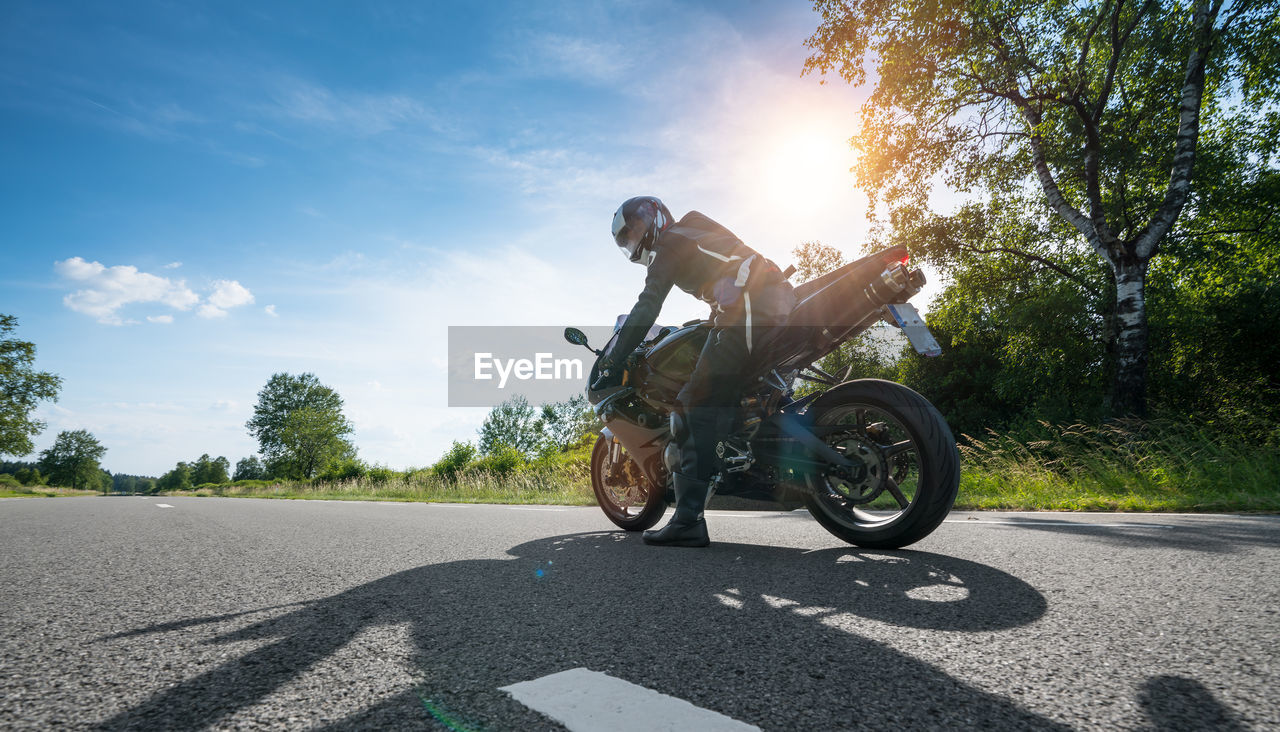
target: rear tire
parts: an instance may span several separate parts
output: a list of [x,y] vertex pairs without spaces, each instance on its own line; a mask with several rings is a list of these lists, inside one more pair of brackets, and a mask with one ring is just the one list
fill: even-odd
[[615,471],[614,461],[610,454],[613,444],[604,435],[600,435],[593,448],[591,460],[591,475],[593,492],[601,509],[614,524],[627,531],[642,531],[652,527],[658,523],[666,509],[664,490],[655,488],[632,458],[620,444],[616,445],[616,455],[622,462]]
[[817,425],[847,425],[849,429],[826,437],[827,444],[849,455],[858,455],[867,469],[855,480],[826,476],[808,476],[807,509],[822,526],[845,542],[868,548],[895,549],[917,542],[935,530],[949,513],[957,495],[960,471],[958,450],[951,432],[941,414],[923,396],[897,383],[867,378],[841,384],[817,399],[808,411]]

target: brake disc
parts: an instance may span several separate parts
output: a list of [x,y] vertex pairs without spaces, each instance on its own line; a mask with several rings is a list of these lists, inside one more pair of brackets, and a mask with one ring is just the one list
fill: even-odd
[[827,444],[856,464],[852,469],[833,467],[825,473],[827,486],[833,494],[855,505],[871,503],[886,490],[889,467],[883,453],[878,445],[855,432],[844,432],[831,435]]

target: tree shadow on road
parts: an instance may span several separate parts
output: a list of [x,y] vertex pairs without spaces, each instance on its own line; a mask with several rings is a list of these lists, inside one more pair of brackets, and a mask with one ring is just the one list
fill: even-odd
[[1122,515],[1113,516],[1106,524],[1096,524],[1081,520],[1059,519],[1048,514],[1044,517],[1000,516],[1000,522],[1017,528],[1098,538],[1124,548],[1161,548],[1225,554],[1238,552],[1251,547],[1280,547],[1280,520],[1271,516],[1247,517],[1199,517],[1189,520],[1185,517],[1171,517],[1166,521],[1159,521],[1159,514],[1146,514],[1143,521],[1126,521]]
[[1241,732],[1248,728],[1233,711],[1218,702],[1204,686],[1195,680],[1172,676],[1158,676],[1147,680],[1140,693],[1138,700],[1154,730],[1215,730],[1219,732]]
[[[535,729],[555,726],[498,691],[499,687],[580,666],[604,672],[765,728],[790,727],[809,729],[964,727],[1056,728],[1061,725],[952,677],[934,666],[857,632],[861,623],[908,638],[922,630],[973,632],[1015,628],[1035,621],[1047,610],[1043,595],[1017,577],[974,562],[921,552],[869,552],[848,548],[815,551],[721,543],[699,552],[645,547],[635,535],[605,532],[559,536],[518,545],[502,560],[469,560],[424,566],[391,575],[204,641],[214,644],[251,640],[266,644],[171,687],[100,723],[100,728],[183,728],[211,725],[262,700],[344,646],[364,629],[385,624],[408,624],[418,687],[361,711],[331,727],[448,727],[445,712],[473,727]],[[165,623],[100,640],[114,643],[155,642],[153,634],[181,630],[186,638],[203,624],[234,619],[232,615]]]

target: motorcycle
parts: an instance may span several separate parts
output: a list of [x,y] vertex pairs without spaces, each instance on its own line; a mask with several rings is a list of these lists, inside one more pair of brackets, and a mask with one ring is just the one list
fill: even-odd
[[[919,354],[936,355],[941,352],[920,315],[906,301],[921,290],[926,281],[920,269],[909,269],[906,249],[895,246],[853,262],[794,288],[796,304],[786,323],[757,340],[745,369],[740,403],[715,450],[722,466],[712,479],[713,493],[805,506],[814,519],[835,536],[857,546],[880,549],[899,548],[923,539],[943,522],[956,498],[960,472],[956,442],[942,415],[924,397],[903,385],[879,379],[848,380],[849,370],[832,375],[815,364],[845,342],[883,320],[901,328]],[[680,388],[688,381],[711,328],[711,321],[695,319],[677,328],[665,327],[639,345],[626,362],[620,384],[587,389],[587,396],[604,426],[593,447],[591,462],[592,487],[601,509],[612,522],[626,531],[641,531],[657,524],[674,496],[668,476],[679,466],[679,449],[672,436],[671,417]],[[579,329],[567,328],[565,339],[599,354]],[[822,384],[829,388],[797,397],[797,380]],[[587,383],[596,385],[601,375],[598,358]]]

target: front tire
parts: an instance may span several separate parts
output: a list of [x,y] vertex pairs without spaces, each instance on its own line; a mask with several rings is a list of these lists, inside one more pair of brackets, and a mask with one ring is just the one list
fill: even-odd
[[659,522],[666,508],[664,491],[655,487],[621,445],[600,434],[593,448],[591,460],[591,475],[593,491],[601,509],[614,524],[627,531],[641,531],[651,528]]
[[895,549],[917,542],[938,527],[950,511],[957,495],[960,472],[956,443],[942,415],[923,396],[897,383],[867,378],[838,385],[816,400],[809,410],[815,426],[842,427],[825,438],[827,444],[862,466],[855,475],[836,476],[831,474],[807,476],[806,508],[824,528],[848,543],[868,548]]

